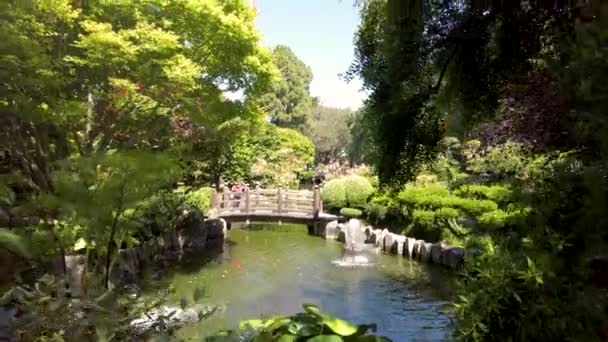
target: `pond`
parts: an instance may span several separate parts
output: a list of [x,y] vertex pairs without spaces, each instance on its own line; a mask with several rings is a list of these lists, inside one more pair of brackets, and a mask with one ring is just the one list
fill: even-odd
[[198,269],[184,269],[175,271],[147,288],[172,287],[175,291],[166,299],[170,303],[178,303],[182,297],[190,298],[197,287],[204,288],[203,303],[222,305],[224,309],[198,324],[186,327],[180,330],[177,336],[189,340],[198,340],[222,329],[236,328],[240,320],[271,316],[278,314],[292,314],[300,311],[303,303],[312,303],[318,305],[325,311],[356,323],[377,323],[379,333],[395,341],[440,341],[449,339],[451,330],[449,306],[450,275],[444,270],[391,255],[380,255],[372,267],[341,267],[331,263],[343,255],[343,244],[333,241],[329,241],[308,235],[305,226],[289,225],[257,225],[244,229],[236,228],[229,231],[223,254]]

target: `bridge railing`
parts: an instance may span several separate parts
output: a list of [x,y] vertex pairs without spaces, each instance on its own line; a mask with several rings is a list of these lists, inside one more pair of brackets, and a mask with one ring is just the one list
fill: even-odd
[[215,216],[230,215],[253,215],[257,214],[264,215],[304,215],[313,217],[319,214],[323,211],[319,188],[315,187],[313,191],[309,190],[271,189],[247,189],[243,192],[225,191],[217,193],[213,193],[212,197],[211,214]]

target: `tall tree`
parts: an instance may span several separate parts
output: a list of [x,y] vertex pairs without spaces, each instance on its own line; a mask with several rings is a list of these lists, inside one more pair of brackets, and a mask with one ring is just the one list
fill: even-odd
[[281,78],[272,85],[272,89],[260,98],[258,102],[264,110],[272,122],[281,127],[293,128],[302,131],[306,125],[307,117],[313,104],[309,89],[313,76],[311,69],[294,54],[288,46],[278,45],[273,49],[273,59],[280,72]]
[[326,163],[333,159],[346,155],[351,141],[351,137],[348,125],[348,119],[351,114],[350,109],[343,109],[320,106],[315,106],[311,111],[306,132],[313,142],[315,146],[317,161]]
[[[356,57],[349,72],[349,76],[358,75],[363,79],[364,87],[370,91],[366,114],[371,126],[379,154],[378,165],[379,178],[385,183],[408,181],[415,175],[420,165],[434,157],[437,145],[446,130],[444,123],[449,110],[461,114],[461,125],[469,131],[481,122],[494,119],[499,107],[509,108],[500,94],[510,85],[521,89],[530,73],[539,70],[539,54],[557,51],[562,37],[572,33],[572,23],[581,12],[573,1],[540,1],[526,4],[516,1],[425,1],[368,0],[357,2],[361,12],[361,24],[355,36]],[[546,100],[551,97],[551,93],[535,97]],[[515,98],[527,97],[520,94]]]

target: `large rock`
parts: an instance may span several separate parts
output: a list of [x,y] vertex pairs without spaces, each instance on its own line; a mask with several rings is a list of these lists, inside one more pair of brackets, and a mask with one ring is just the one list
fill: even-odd
[[394,242],[392,247],[391,248],[391,252],[396,254],[400,256],[404,256],[404,249],[405,245],[406,237],[402,235],[394,234],[393,239],[394,237]]
[[422,247],[422,245],[426,242],[422,240],[416,240],[413,242],[412,257],[413,258],[419,260],[420,260],[420,256]]
[[204,218],[199,210],[184,210],[180,216],[176,219],[176,231],[178,235],[182,254],[185,257],[197,256],[204,252],[206,247],[209,230],[204,225]]
[[448,247],[443,249],[442,258],[442,264],[452,269],[457,270],[461,268],[464,262],[465,252],[464,248],[458,247]]
[[403,255],[404,245],[406,237],[402,235],[391,233],[387,233],[384,238],[385,251],[392,254]]
[[376,236],[375,236],[373,227],[368,225],[368,226],[365,227],[365,232],[366,238],[365,243],[370,244],[374,244]]
[[335,239],[340,242],[343,242],[343,244],[346,240],[346,231],[345,224],[343,223],[338,223],[336,230],[336,235]]
[[212,315],[218,307],[196,304],[188,308],[184,309],[176,307],[163,306],[145,313],[143,315],[129,323],[133,336],[141,338],[151,335],[156,335],[164,331],[173,331],[182,327],[185,325],[197,322]]
[[385,238],[388,234],[392,234],[387,230],[389,229],[383,229],[381,234],[380,247],[382,251],[387,251],[387,248]]
[[443,249],[446,247],[441,243],[434,243],[431,247],[431,261],[435,264],[442,264],[442,259]]
[[141,258],[137,255],[140,249],[132,248],[124,249],[119,250],[110,273],[110,288],[120,287],[131,284],[135,284],[139,278],[142,268]]
[[406,256],[410,258],[410,259],[413,258],[413,253],[414,247],[416,240],[412,238],[406,237],[404,244],[403,252],[404,256]]
[[431,261],[431,250],[432,244],[427,242],[423,242],[420,244],[419,255],[419,259],[421,262],[428,263]]
[[[383,243],[384,247],[384,251],[388,253],[393,253],[392,250],[393,250],[393,246],[395,242],[393,233],[392,233],[389,232],[384,235],[384,241]],[[395,245],[395,249],[396,251],[396,247]]]
[[227,231],[227,222],[223,219],[209,219],[204,221],[204,227],[207,231],[207,236],[208,240],[217,239],[224,239],[225,235]]
[[17,341],[15,330],[15,325],[17,310],[14,308],[0,307],[0,341],[12,342]]
[[326,224],[325,229],[325,239],[337,239],[338,233],[339,231],[338,226],[339,224],[337,220],[335,220]]
[[170,252],[174,252],[179,251],[182,246],[180,244],[179,237],[176,231],[171,231],[163,234],[162,237],[163,242],[162,243],[162,247],[165,251]]
[[377,248],[382,246],[384,237],[381,229],[376,229],[373,231],[374,239],[374,244]]
[[65,261],[67,282],[69,287],[70,293],[73,297],[79,297],[83,295],[83,280],[86,262],[86,257],[83,255],[73,255],[71,256],[65,256]]

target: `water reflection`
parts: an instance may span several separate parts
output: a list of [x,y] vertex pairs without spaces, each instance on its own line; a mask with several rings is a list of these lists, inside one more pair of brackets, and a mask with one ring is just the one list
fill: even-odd
[[360,255],[363,251],[352,252],[344,250],[343,244],[308,236],[305,227],[284,225],[280,226],[267,226],[261,230],[234,229],[228,233],[232,244],[228,246],[222,256],[197,271],[176,272],[163,279],[161,286],[174,286],[175,292],[168,300],[177,303],[182,296],[190,296],[196,287],[204,287],[208,296],[204,301],[211,304],[225,305],[225,310],[208,320],[181,330],[180,337],[187,339],[197,339],[207,336],[220,329],[236,327],[239,320],[279,314],[292,314],[301,310],[301,305],[308,302],[318,304],[325,311],[359,323],[377,323],[380,333],[396,341],[435,341],[447,339],[450,333],[450,318],[446,312],[450,279],[445,272],[398,257],[372,253],[374,267],[340,267],[330,262]]

